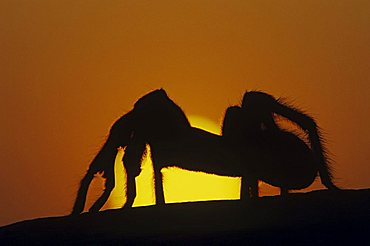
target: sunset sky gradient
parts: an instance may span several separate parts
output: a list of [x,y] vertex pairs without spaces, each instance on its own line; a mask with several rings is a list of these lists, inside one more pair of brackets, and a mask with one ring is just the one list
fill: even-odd
[[[0,190],[1,194],[0,213],[0,225],[37,217],[67,214],[71,209],[79,181],[104,140],[113,121],[130,110],[137,99],[151,90],[163,87],[174,101],[183,108],[187,115],[196,115],[220,125],[226,107],[240,103],[244,91],[256,89],[265,91],[277,97],[286,97],[315,117],[324,132],[333,161],[335,179],[340,188],[370,188],[370,167],[369,163],[370,123],[370,1],[352,0],[321,1],[317,0],[255,1],[234,0],[144,1],[132,0],[122,1],[112,0],[102,1],[1,0],[0,5],[0,112],[2,116],[0,123]],[[313,188],[323,188],[319,183]]]

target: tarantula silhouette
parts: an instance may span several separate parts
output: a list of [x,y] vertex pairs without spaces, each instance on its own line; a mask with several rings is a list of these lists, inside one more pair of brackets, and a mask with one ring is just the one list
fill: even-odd
[[[72,214],[80,214],[84,209],[88,188],[96,173],[102,173],[105,179],[105,190],[88,211],[97,213],[107,200],[115,185],[114,164],[118,148],[122,146],[125,150],[123,161],[127,174],[126,190],[128,199],[123,208],[131,207],[136,196],[136,190],[135,177],[140,174],[142,158],[145,153],[146,145],[150,145],[155,177],[155,192],[157,205],[165,204],[163,189],[161,168],[171,166],[176,166],[190,170],[242,178],[241,200],[247,200],[258,197],[258,179],[281,189],[281,195],[287,194],[289,190],[303,189],[311,185],[319,173],[323,185],[330,189],[339,189],[332,181],[332,176],[329,164],[318,127],[313,119],[298,109],[294,108],[266,93],[255,91],[245,92],[241,105],[229,107],[226,111],[222,128],[222,137],[191,126],[182,109],[171,100],[163,89],[158,89],[147,94],[138,100],[131,111],[124,115],[115,122],[111,128],[108,138],[90,165],[86,174],[81,181],[73,209]],[[274,118],[280,115],[291,121],[307,133],[307,143],[302,139],[293,133],[280,128]]]

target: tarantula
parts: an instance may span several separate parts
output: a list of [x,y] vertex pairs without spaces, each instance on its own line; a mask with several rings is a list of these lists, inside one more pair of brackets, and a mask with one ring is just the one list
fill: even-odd
[[[108,137],[98,154],[94,158],[85,176],[81,181],[73,209],[71,214],[78,214],[83,211],[88,188],[95,174],[103,172],[103,176],[106,180],[104,192],[88,211],[97,212],[104,205],[115,185],[114,170],[114,163],[118,147],[125,147],[123,161],[127,174],[127,201],[124,207],[131,207],[136,196],[136,190],[135,177],[141,173],[141,161],[148,144],[151,149],[151,155],[154,167],[156,204],[160,205],[165,203],[163,189],[161,169],[168,166],[177,166],[185,169],[235,177],[242,177],[241,200],[247,200],[252,197],[258,197],[258,179],[281,189],[281,194],[285,194],[291,189],[303,189],[312,184],[318,173],[323,184],[329,189],[338,189],[332,181],[332,176],[318,129],[314,120],[302,112],[274,98],[270,95],[262,92],[252,91],[245,93],[241,106],[235,106],[227,108],[222,128],[222,137],[191,126],[182,109],[171,100],[163,89],[158,89],[147,94],[138,100],[131,111],[119,118],[112,126]],[[280,115],[295,123],[308,134],[309,145],[295,134],[281,129],[275,122],[276,115]]]

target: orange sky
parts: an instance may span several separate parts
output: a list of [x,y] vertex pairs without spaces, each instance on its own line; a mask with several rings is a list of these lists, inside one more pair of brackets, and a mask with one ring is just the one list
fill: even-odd
[[1,194],[0,213],[0,225],[35,217],[67,214],[71,208],[79,180],[102,142],[113,120],[129,110],[138,98],[153,89],[163,87],[188,115],[199,115],[219,123],[227,106],[237,104],[246,89],[259,89],[275,95],[288,97],[313,114],[327,135],[329,150],[333,153],[335,174],[339,186],[349,188],[370,187],[369,151],[370,133],[369,99],[370,91],[370,1],[244,1],[204,1],[97,1],[1,0],[0,5],[0,112],[2,116],[0,123],[0,190]]

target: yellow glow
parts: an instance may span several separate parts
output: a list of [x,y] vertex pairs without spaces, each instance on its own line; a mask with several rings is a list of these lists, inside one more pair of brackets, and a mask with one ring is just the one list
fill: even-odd
[[[164,191],[166,203],[194,201],[217,200],[240,199],[240,178],[227,177],[199,172],[188,171],[175,167],[162,169],[164,184]],[[154,182],[153,175],[153,165],[150,156],[150,150],[148,146],[147,154],[142,163],[142,171],[136,179],[137,191],[137,196],[133,206],[143,206],[155,204]],[[116,185],[109,199],[105,208],[120,208],[126,201],[125,192],[126,178],[126,174],[121,160],[124,152],[121,148],[116,156],[115,169]],[[200,128],[216,134],[220,134],[220,126],[208,119],[198,116],[189,116],[192,126]]]
[[195,115],[191,115],[189,118],[189,120],[192,126],[195,127],[206,130],[206,131],[219,135],[221,134],[221,126],[213,121],[204,117]]

